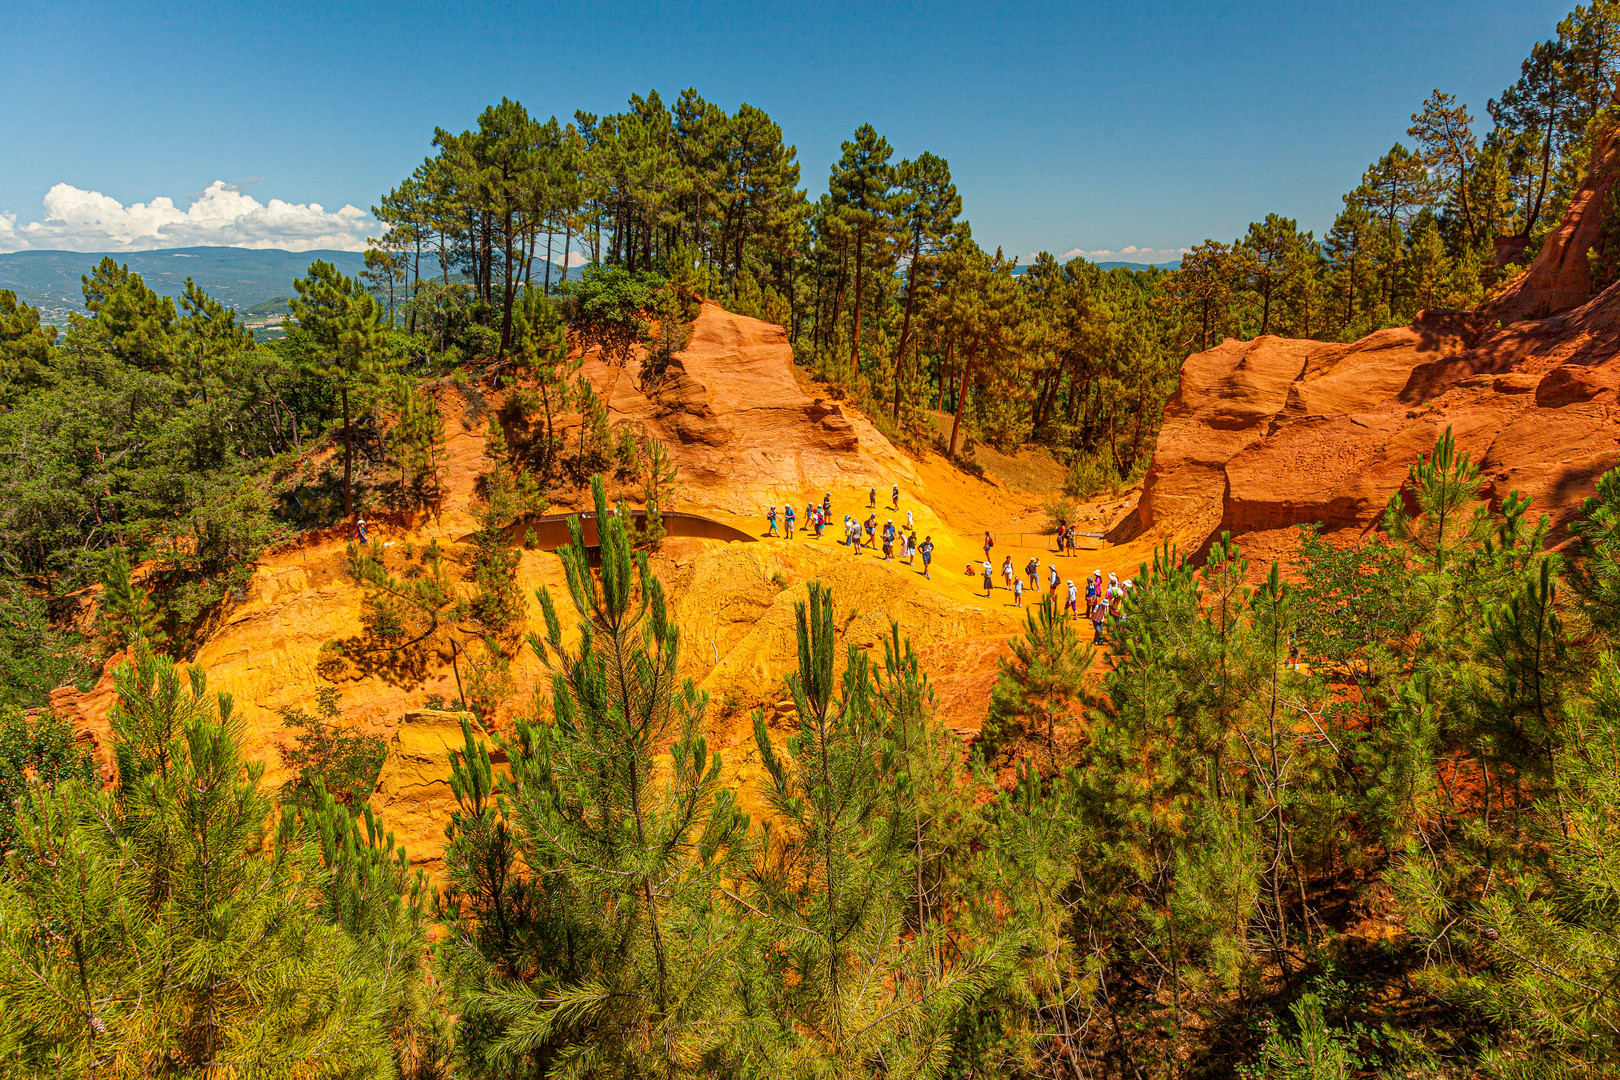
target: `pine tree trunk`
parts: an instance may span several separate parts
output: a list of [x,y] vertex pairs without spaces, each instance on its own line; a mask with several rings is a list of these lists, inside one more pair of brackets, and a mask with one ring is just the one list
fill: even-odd
[[341,383],[341,391],[343,415],[344,447],[344,510],[346,518],[352,517],[352,462],[349,399],[347,380],[345,377]]
[[863,280],[863,253],[864,245],[857,234],[856,240],[855,263],[854,331],[852,344],[851,361],[853,372],[859,373],[859,354],[862,328],[863,302],[862,288]]
[[919,257],[918,245],[914,245],[911,261],[908,268],[906,302],[902,328],[896,354],[894,375],[895,393],[893,408],[893,418],[897,424],[899,420],[901,398],[901,378],[905,354],[910,342],[911,323],[914,309],[916,268]]
[[965,402],[967,395],[969,379],[973,364],[973,356],[964,357],[949,447],[949,456],[954,460],[956,456],[958,435]]

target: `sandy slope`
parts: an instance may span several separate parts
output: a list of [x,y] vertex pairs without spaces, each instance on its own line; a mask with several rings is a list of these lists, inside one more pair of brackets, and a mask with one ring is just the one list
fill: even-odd
[[[792,499],[802,518],[805,502],[831,492],[835,522],[846,512],[867,516],[870,490],[878,487],[879,523],[912,510],[919,536],[932,536],[938,549],[932,581],[916,567],[839,545],[836,534],[735,544],[687,538],[668,540],[652,560],[682,628],[685,671],[712,695],[716,742],[754,810],[749,783],[756,771],[750,713],[763,706],[776,732],[786,731],[781,679],[794,658],[793,607],[813,579],[828,584],[845,619],[844,637],[881,660],[881,640],[895,619],[933,674],[942,720],[965,733],[977,730],[1006,640],[1023,622],[1004,589],[987,599],[964,567],[978,557],[984,528],[997,532],[996,565],[1010,552],[1019,568],[1034,553],[1077,580],[1092,567],[1133,570],[1139,554],[1127,548],[1109,565],[1093,554],[1058,558],[1047,550],[1034,497],[964,473],[934,454],[915,460],[895,448],[856,409],[806,395],[794,378],[790,350],[781,329],[705,304],[688,348],[657,395],[640,392],[635,367],[618,373],[587,357],[586,372],[611,402],[611,420],[636,419],[668,441],[680,470],[677,508],[700,512],[762,535],[764,507]],[[435,866],[450,805],[447,753],[460,737],[456,719],[422,711],[427,696],[458,697],[449,646],[318,668],[323,644],[358,639],[363,593],[345,574],[346,529],[309,533],[264,558],[242,599],[233,605],[195,656],[216,689],[230,692],[247,727],[248,753],[266,764],[267,783],[285,780],[280,754],[285,736],[276,709],[312,706],[323,679],[338,686],[346,721],[391,740],[391,752],[373,802],[418,862]],[[444,503],[432,512],[373,517],[373,529],[396,567],[434,538],[454,554],[472,528],[471,503],[489,417],[499,406],[499,391],[440,389],[447,426]],[[516,692],[490,724],[497,731],[534,706],[530,693],[550,685],[542,665],[525,647],[512,664]],[[110,676],[87,694],[59,689],[52,701],[105,745]],[[561,560],[549,551],[524,551],[519,574],[523,595],[562,583]],[[900,511],[888,510],[890,485],[903,489]],[[538,605],[530,599],[530,629],[540,629]]]

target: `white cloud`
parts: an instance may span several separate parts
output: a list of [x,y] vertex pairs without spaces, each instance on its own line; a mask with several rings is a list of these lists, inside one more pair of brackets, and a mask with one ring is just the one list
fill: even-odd
[[[1083,258],[1092,262],[1125,262],[1145,264],[1161,264],[1180,260],[1191,248],[1169,249],[1156,249],[1132,245],[1127,245],[1119,249],[1086,250],[1077,248],[1056,256],[1060,263],[1076,258]],[[1025,262],[1033,262],[1032,256]]]
[[[591,261],[588,256],[578,251],[570,250],[567,254],[567,266],[572,267],[579,267],[587,264]],[[554,253],[549,260],[553,265],[560,266],[564,265],[564,259],[560,253]]]
[[0,214],[0,252],[34,249],[93,251],[132,251],[191,246],[224,246],[252,248],[363,250],[367,236],[378,232],[378,224],[363,211],[349,204],[329,212],[318,203],[298,204],[272,198],[265,205],[232,185],[216,180],[183,210],[167,195],[127,206],[106,195],[61,183],[52,186],[43,199],[44,215],[40,220],[19,224],[16,213]]

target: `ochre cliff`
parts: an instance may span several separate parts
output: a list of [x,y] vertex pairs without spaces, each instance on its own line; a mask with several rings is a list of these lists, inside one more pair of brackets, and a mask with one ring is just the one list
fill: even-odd
[[1566,539],[1568,525],[1600,475],[1620,462],[1620,287],[1592,296],[1586,251],[1597,242],[1602,203],[1620,171],[1620,152],[1610,139],[1561,225],[1548,239],[1529,269],[1478,311],[1426,311],[1410,327],[1382,330],[1348,345],[1268,336],[1223,344],[1188,358],[1167,409],[1136,517],[1115,539],[1175,539],[1184,549],[1202,552],[1223,531],[1232,533],[1256,567],[1294,551],[1298,524],[1321,522],[1328,531],[1360,532],[1375,526],[1391,494],[1406,482],[1408,469],[1448,427],[1481,470],[1485,493],[1497,503],[1514,489],[1534,498],[1533,509],[1552,517],[1554,543]]
[[[651,559],[683,632],[683,671],[712,695],[711,740],[740,784],[745,807],[757,812],[751,781],[758,772],[750,712],[762,706],[774,735],[789,730],[781,679],[794,661],[793,609],[813,579],[831,585],[845,639],[880,660],[891,618],[911,637],[933,679],[943,722],[969,733],[978,728],[1006,641],[1022,622],[1003,591],[987,601],[963,567],[978,554],[981,529],[1038,529],[1035,499],[962,472],[933,454],[915,460],[895,448],[855,409],[805,393],[795,375],[790,348],[781,329],[707,304],[656,392],[639,390],[639,365],[616,370],[587,355],[583,371],[610,403],[610,421],[637,420],[668,443],[679,470],[675,509],[697,511],[761,536],[764,507],[832,495],[835,520],[847,511],[865,518],[872,487],[885,505],[892,483],[903,489],[899,512],[879,511],[879,522],[912,511],[919,535],[931,535],[940,549],[931,582],[914,567],[843,548],[835,537],[736,543],[685,537],[668,539]],[[288,778],[280,755],[288,737],[276,710],[312,707],[323,682],[338,687],[344,724],[382,736],[390,748],[372,804],[418,864],[436,869],[450,810],[449,753],[461,744],[459,717],[425,708],[431,695],[450,702],[459,696],[449,646],[402,655],[351,653],[337,663],[321,649],[329,643],[359,641],[363,592],[346,572],[346,527],[306,533],[264,557],[242,595],[223,612],[191,661],[207,670],[211,689],[230,692],[245,727],[248,754],[265,764],[268,785]],[[490,417],[500,413],[501,390],[446,384],[437,392],[447,428],[442,503],[429,512],[367,513],[389,564],[399,568],[433,539],[454,559],[474,525],[472,505]],[[52,703],[105,751],[116,657],[90,693],[59,689]],[[512,660],[513,694],[487,723],[498,734],[548,692],[549,674],[525,646]],[[550,585],[569,624],[560,559],[548,550],[524,550],[517,575],[531,630],[542,630],[534,590]],[[1097,560],[1090,554],[1058,560],[1063,576],[1078,578]],[[1030,550],[1009,548],[1020,565],[1045,542],[1029,535]]]

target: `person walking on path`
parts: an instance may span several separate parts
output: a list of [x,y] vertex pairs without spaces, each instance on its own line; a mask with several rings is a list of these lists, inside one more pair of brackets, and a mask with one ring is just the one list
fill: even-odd
[[865,546],[870,547],[875,547],[877,526],[875,514],[871,514],[864,524],[865,534],[866,539]]
[[905,543],[908,565],[914,566],[917,547],[917,540],[914,532],[908,532]]
[[825,493],[822,505],[824,516],[830,520],[831,504],[831,499],[830,492]]
[[790,504],[786,506],[784,516],[784,534],[786,539],[793,539],[794,518],[794,507]]
[[1015,577],[1015,573],[1011,557],[1009,553],[1004,559],[1002,567],[1002,575],[1006,583],[1006,587],[1011,591]]
[[1108,601],[1106,595],[1092,608],[1091,619],[1094,630],[1093,644],[1102,643],[1103,628],[1107,618],[1108,610]]
[[767,516],[770,536],[778,536],[777,516],[777,507],[773,504],[769,510]]
[[993,568],[991,563],[987,559],[982,565],[982,584],[986,598],[988,598],[992,595],[993,587]]
[[892,492],[891,496],[893,508],[898,511],[900,499],[900,490],[897,484],[892,487]]
[[984,536],[983,545],[985,560],[989,561],[993,544],[993,538],[990,532],[986,531]]
[[1055,606],[1057,590],[1060,582],[1060,578],[1055,564],[1049,564],[1048,568],[1049,572],[1048,585],[1048,589],[1049,597]]
[[906,527],[908,531],[914,531],[913,511],[909,508],[906,512]]
[[1012,586],[1013,596],[1013,602],[1015,606],[1022,607],[1022,603],[1024,588],[1022,579],[1015,579]]
[[1075,529],[1071,527],[1066,530],[1065,537],[1067,545],[1068,554],[1072,557],[1075,553]]
[[1032,557],[1026,565],[1024,571],[1029,580],[1029,587],[1031,591],[1035,590],[1038,584],[1039,566],[1038,557]]
[[1055,533],[1056,545],[1058,554],[1062,554],[1064,550],[1064,543],[1067,526],[1066,523],[1061,522],[1056,526]]
[[885,523],[883,534],[883,556],[885,561],[891,560],[893,554],[893,545],[896,532],[892,519]]
[[1087,616],[1097,599],[1098,588],[1100,581],[1100,571],[1096,571],[1092,577],[1087,579],[1085,594]]
[[924,540],[919,550],[922,556],[925,579],[931,579],[930,570],[930,566],[934,549],[934,545],[929,535]]
[[1064,611],[1065,617],[1078,617],[1078,593],[1074,582],[1071,578],[1067,583],[1067,591]]
[[869,507],[875,508],[876,502],[876,491],[875,487],[869,490]]

